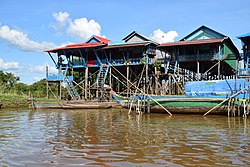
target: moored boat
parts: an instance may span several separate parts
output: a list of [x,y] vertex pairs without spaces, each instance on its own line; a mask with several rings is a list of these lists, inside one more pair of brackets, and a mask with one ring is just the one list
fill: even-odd
[[118,95],[114,92],[111,92],[112,96],[116,101],[120,105],[125,108],[131,109],[138,110],[149,108],[150,112],[155,112],[159,113],[168,111],[173,114],[175,113],[194,114],[204,114],[208,112],[208,110],[210,114],[215,114],[226,115],[237,107],[238,110],[241,110],[242,100],[246,108],[248,108],[244,110],[248,110],[249,106],[249,81],[244,79],[236,79],[238,80],[203,81],[187,82],[185,86],[186,95],[166,95],[162,96],[146,95],[134,95],[128,98],[122,97]]
[[66,103],[62,104],[58,103],[40,103],[37,102],[34,104],[34,108],[37,109],[107,109],[112,107],[112,104],[110,103],[101,103],[93,102],[77,103]]

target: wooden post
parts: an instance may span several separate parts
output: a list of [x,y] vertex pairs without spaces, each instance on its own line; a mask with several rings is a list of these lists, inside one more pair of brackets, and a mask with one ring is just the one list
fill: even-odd
[[[89,89],[88,88],[89,92],[88,90],[89,96],[88,100],[89,99],[90,101],[91,97],[91,90]],[[88,81],[88,85],[90,85],[90,81]]]
[[[46,82],[46,97],[48,100],[49,96],[48,89],[49,85],[47,79]],[[46,79],[48,76],[48,66],[46,66]]]
[[[148,73],[148,54],[146,57],[146,77],[145,84],[146,90],[146,94],[145,98],[146,98],[149,92],[148,91],[148,82],[149,78]],[[149,99],[148,98],[143,101],[147,100],[146,104],[147,106],[147,113],[150,113]]]
[[[111,90],[113,89],[112,82],[112,68],[110,66],[110,68],[109,75],[110,73],[109,78],[109,83]],[[110,99],[112,99],[112,95],[110,93]]]
[[197,68],[198,80],[200,79],[200,65],[198,60],[197,62]]
[[85,100],[89,99],[88,98],[88,67],[86,67],[85,70],[85,94],[84,92],[85,96]]
[[129,67],[130,66],[126,65],[127,69],[127,75],[126,80],[127,82],[126,81],[127,91],[127,99],[129,96]]
[[155,78],[155,94],[158,95],[159,93],[158,80],[159,77],[158,72],[156,66],[155,69],[155,75],[156,73]]
[[218,79],[220,79],[220,61],[219,59],[218,68]]
[[61,81],[59,81],[58,84],[58,98],[61,99]]

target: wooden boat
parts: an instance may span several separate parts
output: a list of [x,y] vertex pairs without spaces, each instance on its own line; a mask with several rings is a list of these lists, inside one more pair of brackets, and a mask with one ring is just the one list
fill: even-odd
[[[174,95],[154,96],[135,95],[128,98],[117,95],[114,91],[111,91],[112,96],[118,104],[125,108],[130,108],[134,110],[142,110],[146,111],[146,108],[150,110],[150,112],[164,112],[168,111],[173,114],[176,113],[201,114],[205,114],[209,111],[210,114],[218,114],[227,115],[231,111],[236,109],[232,109],[238,107],[240,113],[241,107],[241,101],[246,101],[249,103],[249,89],[250,83],[242,78],[237,80],[229,80],[203,81],[191,82],[185,85],[185,89],[186,95]],[[244,103],[245,107],[250,107],[250,104],[245,104]],[[232,91],[232,87],[236,87],[236,89]],[[243,89],[242,85],[246,85]]]
[[[147,103],[150,107],[150,112],[153,113],[166,113],[166,108],[170,113],[174,114],[176,113],[183,114],[185,113],[190,114],[205,114],[205,113],[225,100],[225,98],[195,98],[183,96],[161,96],[159,99],[159,96],[151,96],[147,100],[135,98],[134,97],[134,101],[132,97],[128,102],[128,99],[115,94],[112,94],[112,96],[117,102],[119,104],[124,108],[125,108],[129,109],[131,106],[131,109],[136,110],[142,110],[145,101],[145,105],[147,108]],[[226,105],[222,105],[215,110],[210,113],[212,114],[227,114],[228,109]]]
[[93,102],[77,103],[67,103],[63,104],[55,103],[40,103],[37,102],[34,104],[34,108],[37,109],[107,109],[112,107],[112,104],[108,103],[99,103]]

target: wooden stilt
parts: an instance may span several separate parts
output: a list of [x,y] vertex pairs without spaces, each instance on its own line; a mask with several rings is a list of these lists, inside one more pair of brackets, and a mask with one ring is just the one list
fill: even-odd
[[59,81],[58,84],[58,99],[61,99],[61,81]]
[[[112,68],[110,66],[109,73],[109,85],[112,91],[113,88],[112,83]],[[112,99],[112,95],[110,93],[110,101]]]
[[244,91],[249,87],[245,87],[245,88],[240,90],[226,99],[224,100],[220,103],[205,113],[204,116],[205,116],[212,111],[216,109],[223,104],[232,98],[234,98],[235,97],[243,91]]
[[[48,85],[49,87],[48,83],[49,84],[47,80],[46,81],[46,97],[48,100],[49,96],[49,91],[48,88],[49,90]],[[46,66],[46,79],[48,76],[48,66]]]
[[85,100],[89,99],[88,98],[88,67],[86,67],[85,70],[85,80],[84,93]]

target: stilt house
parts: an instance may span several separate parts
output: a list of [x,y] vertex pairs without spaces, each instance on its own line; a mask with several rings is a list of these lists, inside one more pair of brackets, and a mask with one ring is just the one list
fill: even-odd
[[243,59],[243,64],[241,68],[239,69],[238,74],[241,77],[249,77],[250,75],[250,65],[249,67],[250,61],[250,33],[249,33],[236,37],[242,41]]
[[200,27],[181,39],[180,41],[176,42],[162,44],[157,47],[161,50],[164,51],[170,55],[169,65],[167,67],[166,72],[168,67],[172,65],[179,71],[175,70],[176,73],[179,72],[178,75],[185,76],[185,81],[207,80],[212,79],[218,79],[231,78],[235,77],[235,73],[237,69],[237,64],[240,59],[239,53],[237,49],[229,37],[218,32],[205,26]]

